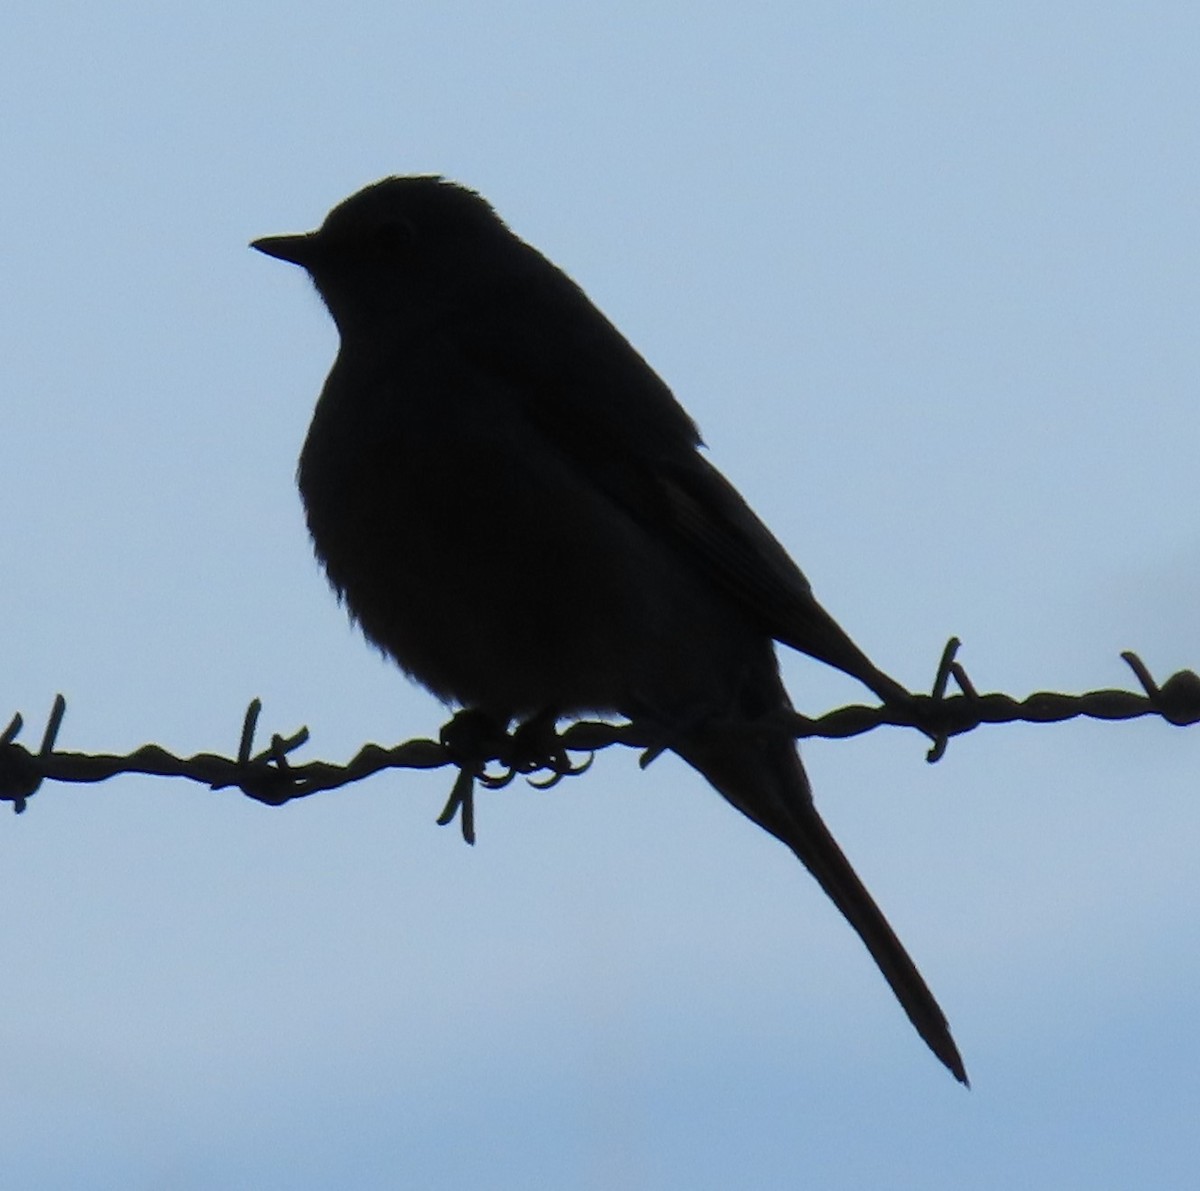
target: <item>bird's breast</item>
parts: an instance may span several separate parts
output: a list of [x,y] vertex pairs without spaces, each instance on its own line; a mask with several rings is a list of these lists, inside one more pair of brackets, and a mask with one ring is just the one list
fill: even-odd
[[323,393],[301,456],[298,479],[314,546],[332,584],[368,637],[422,684],[446,701],[487,708],[504,717],[555,708],[558,712],[628,710],[648,689],[672,689],[682,699],[728,688],[730,662],[712,640],[740,647],[741,634],[725,604],[681,569],[677,560],[498,395],[418,383],[377,392],[353,392],[335,370]]

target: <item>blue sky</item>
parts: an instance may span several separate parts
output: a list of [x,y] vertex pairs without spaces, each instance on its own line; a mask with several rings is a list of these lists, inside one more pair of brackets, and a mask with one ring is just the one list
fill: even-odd
[[[1159,675],[1200,663],[1197,162],[1199,9],[1183,4],[519,4],[275,5],[10,5],[0,50],[4,286],[0,300],[3,712],[24,711],[35,735],[56,690],[69,697],[63,747],[118,752],[152,739],[180,752],[234,749],[245,702],[261,695],[267,731],[310,726],[314,759],[435,732],[443,711],[360,642],[312,562],[293,485],[294,463],[336,336],[302,275],[247,250],[251,237],[313,227],[335,201],[386,173],[438,171],[483,191],[515,229],[573,275],[657,368],[700,424],[713,457],[794,553],[823,601],[886,670],[921,688],[951,632],[978,687],[1013,693],[1131,685],[1118,651],[1135,647]],[[108,1188],[941,1188],[1193,1187],[1200,1116],[1200,733],[1139,723],[993,727],[956,741],[932,768],[916,735],[890,731],[804,750],[822,810],[947,1008],[975,1085],[964,1093],[923,1049],[858,943],[793,859],[670,757],[643,772],[614,750],[549,795],[518,788],[480,798],[478,847],[434,826],[450,776],[398,773],[280,810],[152,778],[43,791],[23,818],[0,823],[1,943],[8,1009],[0,1023],[0,1147],[12,1186]],[[852,682],[792,657],[784,667],[799,708],[815,713],[860,697]]]

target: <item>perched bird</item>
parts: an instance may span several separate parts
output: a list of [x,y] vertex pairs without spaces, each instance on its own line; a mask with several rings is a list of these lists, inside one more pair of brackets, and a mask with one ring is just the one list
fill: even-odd
[[792,707],[779,676],[775,640],[856,676],[888,704],[912,706],[912,695],[873,665],[816,601],[804,576],[727,480],[701,454],[698,430],[662,380],[566,274],[511,232],[481,195],[434,175],[384,178],[336,206],[315,232],[258,239],[253,248],[306,268],[340,332],[340,351],[321,393],[300,459],[298,480],[315,549],[334,588],[368,638],[441,700],[483,713],[502,725],[592,713],[616,713],[648,727],[740,811],[791,848],[859,934],[921,1036],[959,1081],[968,1081],[943,1013],[912,961],[817,813],[794,741],[779,721]]

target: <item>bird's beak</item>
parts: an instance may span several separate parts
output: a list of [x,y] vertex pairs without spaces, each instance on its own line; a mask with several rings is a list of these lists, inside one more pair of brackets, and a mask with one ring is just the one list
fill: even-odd
[[257,239],[250,244],[251,247],[269,256],[308,268],[317,253],[318,239],[316,232],[300,234],[282,235]]

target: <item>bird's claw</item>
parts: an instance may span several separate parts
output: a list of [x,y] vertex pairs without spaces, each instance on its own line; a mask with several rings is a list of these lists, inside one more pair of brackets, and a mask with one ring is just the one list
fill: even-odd
[[[578,764],[572,761],[556,730],[557,716],[551,712],[540,713],[521,723],[511,734],[493,717],[477,708],[458,712],[441,730],[439,738],[450,759],[460,771],[448,800],[437,821],[441,826],[450,823],[461,813],[462,835],[469,844],[475,842],[473,793],[476,780],[487,789],[501,789],[523,774],[536,789],[550,789],[564,777],[582,774],[592,765],[594,753]],[[498,762],[504,771],[497,774],[487,772],[492,761]],[[549,778],[536,780],[529,776],[543,770],[549,771]]]

